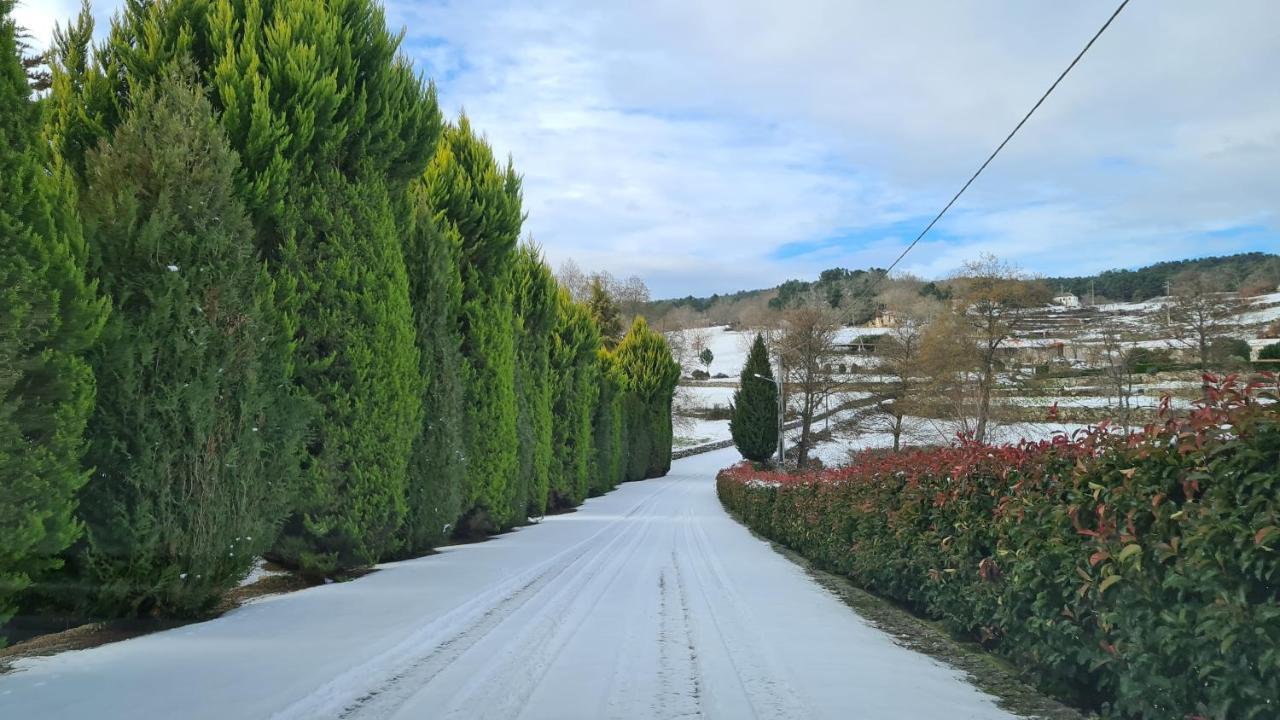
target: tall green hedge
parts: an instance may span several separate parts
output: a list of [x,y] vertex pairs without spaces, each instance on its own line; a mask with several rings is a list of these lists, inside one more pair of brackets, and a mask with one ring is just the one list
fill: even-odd
[[[387,31],[382,10],[371,0],[308,1],[170,0],[159,3],[129,3],[113,23],[109,36],[90,63],[88,16],[59,39],[49,137],[74,168],[96,137],[105,136],[128,115],[138,96],[177,62],[189,62],[239,158],[235,192],[253,219],[255,246],[272,273],[280,333],[298,345],[298,383],[317,407],[305,468],[307,490],[275,556],[317,574],[370,562],[386,550],[404,512],[405,467],[420,405],[417,356],[400,234],[412,225],[407,189],[423,172],[442,126],[434,95],[399,54],[399,37]],[[386,434],[370,425],[390,420],[398,424]],[[348,503],[341,498],[350,490],[360,495]]]
[[79,536],[80,526],[73,518],[74,496],[86,479],[83,432],[94,404],[94,377],[83,356],[96,339],[108,311],[105,301],[97,297],[95,283],[86,279],[86,255],[74,193],[65,171],[47,152],[41,138],[40,108],[33,102],[17,49],[12,0],[0,0],[0,176],[4,191],[0,191],[0,627],[13,613],[15,596],[61,564],[60,553]]
[[1095,429],[1076,438],[1000,447],[971,445],[901,454],[867,453],[847,468],[800,476],[756,472],[746,463],[721,473],[717,487],[723,503],[755,530],[874,591],[901,601],[1002,653],[1046,689],[1112,717],[1157,720],[1190,717],[1222,719],[1273,717],[1280,688],[1280,413],[1274,379],[1270,391],[1224,382],[1209,390],[1209,403],[1185,418],[1165,418],[1132,438]]
[[[10,611],[9,595],[49,569],[79,531],[72,495],[84,480],[81,436],[94,396],[87,351],[105,379],[93,431],[93,480],[83,492],[82,517],[91,532],[58,582],[92,589],[83,595],[99,613],[189,615],[205,611],[260,552],[315,578],[430,549],[456,531],[492,531],[669,467],[674,363],[661,337],[639,324],[624,352],[600,353],[602,323],[613,342],[616,300],[597,282],[594,310],[569,302],[535,249],[517,249],[523,216],[520,179],[509,161],[502,165],[465,117],[445,128],[433,88],[414,73],[374,0],[168,0],[127,3],[96,47],[89,9],[54,38],[53,89],[37,115],[13,57],[3,67],[0,168],[19,191],[0,198],[0,260],[5,324],[0,330],[0,466],[4,472],[0,535],[0,618]],[[107,310],[85,277],[96,273],[119,310],[102,342],[94,342]],[[81,243],[77,206],[92,218],[91,254]],[[5,20],[2,38],[12,45],[12,25]]]
[[115,309],[91,357],[99,383],[98,407],[89,424],[91,479],[84,490],[80,511],[89,532],[81,582],[92,587],[87,603],[98,613],[188,615],[207,610],[248,571],[254,559],[269,547],[293,501],[305,415],[287,374],[289,351],[275,325],[271,281],[255,256],[253,227],[234,192],[236,158],[202,93],[175,73],[135,96],[132,111],[106,144],[86,156],[87,182],[82,205],[94,270]]

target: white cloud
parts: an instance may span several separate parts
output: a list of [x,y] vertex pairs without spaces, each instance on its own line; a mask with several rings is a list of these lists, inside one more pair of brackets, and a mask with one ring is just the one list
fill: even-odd
[[[827,0],[653,0],[647,3],[601,3],[588,0],[471,0],[425,3],[398,0],[387,7],[390,24],[407,27],[406,52],[440,82],[442,103],[452,113],[464,107],[501,153],[510,152],[525,178],[528,227],[554,261],[573,256],[583,267],[644,276],[658,295],[725,291],[813,274],[822,267],[887,265],[998,142],[1114,8],[1114,0],[903,2]],[[1280,192],[1280,96],[1272,90],[1280,49],[1270,0],[1244,0],[1224,5],[1188,0],[1132,4],[946,219],[903,263],[906,270],[942,275],[982,251],[993,251],[1043,274],[1069,274],[1185,256],[1259,248],[1259,234],[1206,233],[1247,225],[1276,235],[1275,199]],[[800,246],[812,249],[782,260],[779,248]]]

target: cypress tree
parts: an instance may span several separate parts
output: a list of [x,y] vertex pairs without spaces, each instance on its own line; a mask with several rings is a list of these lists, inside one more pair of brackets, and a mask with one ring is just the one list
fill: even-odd
[[657,477],[665,474],[670,469],[672,437],[671,405],[680,370],[664,337],[650,329],[643,317],[637,316],[627,334],[618,346],[616,353],[620,368],[626,380],[626,389],[635,395],[639,404],[633,408],[634,416],[629,430],[639,441],[634,444],[628,475],[632,479],[643,464],[643,477]]
[[595,449],[592,423],[599,386],[597,352],[600,346],[599,333],[586,307],[573,301],[563,288],[559,294],[556,332],[551,359],[554,400],[553,456],[550,506],[567,507],[580,503],[590,492]]
[[595,446],[595,459],[592,477],[592,493],[600,493],[612,489],[625,479],[625,451],[624,400],[623,379],[614,356],[602,346],[597,352],[598,376],[600,380],[599,398],[596,404],[593,422]]
[[415,554],[432,548],[447,538],[462,510],[465,473],[462,425],[465,416],[461,345],[457,322],[461,307],[462,284],[458,266],[461,240],[455,226],[432,211],[423,185],[415,191],[415,227],[405,235],[405,260],[409,270],[410,292],[416,329],[420,374],[424,383],[422,425],[415,437],[408,467],[407,513],[402,532],[402,550]]
[[316,576],[372,563],[397,547],[399,526],[405,515],[409,455],[422,419],[422,377],[407,275],[396,221],[386,187],[377,175],[351,180],[332,170],[292,195],[298,216],[283,246],[282,271],[299,281],[301,333],[298,381],[309,397],[319,399],[321,418],[312,430],[297,509],[274,552],[277,558]]
[[81,528],[73,518],[75,492],[87,479],[81,461],[84,449],[83,432],[94,402],[94,379],[83,356],[100,331],[108,307],[85,276],[86,253],[71,185],[65,172],[47,154],[40,136],[40,110],[33,101],[18,53],[12,0],[0,0],[0,173],[5,189],[0,194],[0,626],[12,616],[15,596],[43,574],[61,566],[60,553],[77,538]]
[[550,380],[551,337],[557,316],[557,296],[559,287],[536,247],[525,244],[518,250],[513,274],[516,335],[515,387],[517,399],[518,470],[511,494],[513,516],[517,521],[531,513],[541,516],[546,510],[552,449],[552,400]]
[[734,392],[731,410],[730,430],[735,445],[744,458],[757,462],[768,460],[778,447],[778,402],[777,387],[771,380],[773,375],[763,337],[757,334],[746,362],[741,372],[739,386]]
[[88,526],[88,546],[82,569],[94,591],[93,609],[110,614],[152,611],[168,615],[192,615],[207,610],[248,571],[255,557],[270,546],[292,502],[305,417],[287,374],[289,353],[271,307],[272,286],[253,249],[253,228],[233,189],[237,161],[204,96],[174,74],[136,96],[132,112],[107,143],[86,155],[88,184],[82,204],[94,266],[115,309],[91,358],[100,381],[98,405],[89,428],[90,460],[96,469],[84,491],[81,513]]
[[622,335],[620,315],[620,309],[617,302],[612,296],[601,275],[598,274],[592,277],[589,288],[589,296],[587,303],[590,313],[600,332],[602,340],[610,350],[617,345]]
[[523,220],[519,179],[510,164],[501,169],[486,141],[474,134],[465,115],[456,126],[447,128],[426,173],[427,195],[438,218],[455,226],[460,239],[461,309],[457,319],[462,342],[463,373],[467,410],[462,428],[467,462],[464,502],[470,528],[489,530],[506,526],[512,518],[513,487],[517,481],[517,414],[512,277],[515,250]]
[[650,456],[654,440],[648,413],[648,409],[643,398],[637,393],[628,388],[629,382],[623,372],[623,424],[628,437],[623,458],[625,481],[633,481],[645,479],[648,471]]

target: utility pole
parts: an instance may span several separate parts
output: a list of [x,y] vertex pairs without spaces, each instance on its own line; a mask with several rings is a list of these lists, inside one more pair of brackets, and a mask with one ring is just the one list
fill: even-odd
[[785,387],[785,378],[782,347],[779,347],[778,354],[778,381],[777,381],[779,401],[778,428],[778,465],[780,471],[785,465],[785,410],[786,406]]

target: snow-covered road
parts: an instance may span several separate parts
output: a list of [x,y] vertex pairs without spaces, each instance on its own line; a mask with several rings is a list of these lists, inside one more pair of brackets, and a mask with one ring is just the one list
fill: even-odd
[[896,645],[789,562],[726,515],[714,493],[714,472],[739,458],[733,448],[677,461],[667,478],[629,484],[570,513],[480,544],[451,547],[431,557],[391,564],[359,580],[260,600],[212,621],[89,650],[22,662],[16,672],[0,677],[0,718],[273,718],[556,719],[584,718],[945,719],[1010,717],[949,667]]

